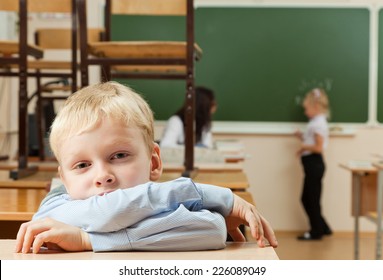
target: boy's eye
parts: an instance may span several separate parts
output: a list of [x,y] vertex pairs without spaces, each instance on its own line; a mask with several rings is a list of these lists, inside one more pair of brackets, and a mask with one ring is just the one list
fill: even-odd
[[74,169],[82,169],[90,166],[90,164],[88,163],[83,162],[81,163],[80,163],[76,165],[75,165]]
[[128,153],[120,152],[122,153],[117,153],[113,155],[111,159],[120,159],[125,158],[129,156]]

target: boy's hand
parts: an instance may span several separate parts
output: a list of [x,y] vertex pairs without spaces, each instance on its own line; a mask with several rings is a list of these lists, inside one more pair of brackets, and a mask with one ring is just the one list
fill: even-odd
[[225,219],[227,230],[228,234],[232,237],[233,241],[238,242],[246,242],[246,239],[240,230],[239,227],[241,224],[244,224],[243,220],[239,218],[231,216],[227,216]]
[[29,253],[32,246],[32,253],[38,253],[41,247],[45,245],[49,248],[59,248],[68,251],[80,251],[93,250],[87,233],[76,227],[59,222],[50,218],[44,218],[44,219],[23,223],[18,231],[16,243],[15,252],[20,253]]
[[234,194],[234,200],[233,209],[229,216],[225,218],[228,232],[234,241],[246,241],[238,228],[239,224],[244,224],[250,227],[251,235],[256,239],[259,246],[264,248],[266,245],[265,239],[269,242],[272,247],[277,247],[278,245],[275,235],[269,223],[258,211],[255,206],[247,202],[235,194]]

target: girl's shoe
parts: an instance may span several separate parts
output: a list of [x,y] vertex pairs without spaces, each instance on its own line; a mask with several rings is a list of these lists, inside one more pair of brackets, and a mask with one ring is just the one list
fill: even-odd
[[319,240],[323,239],[322,238],[322,236],[313,236],[308,232],[306,232],[302,235],[297,237],[298,240],[303,241]]

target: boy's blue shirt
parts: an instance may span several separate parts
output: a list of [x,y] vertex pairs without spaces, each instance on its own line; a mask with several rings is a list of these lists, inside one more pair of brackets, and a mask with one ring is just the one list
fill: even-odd
[[119,251],[140,250],[163,251],[194,250],[219,249],[225,247],[226,235],[226,228],[224,218],[231,212],[233,205],[233,195],[230,189],[222,188],[210,185],[194,183],[190,178],[180,178],[172,181],[161,183],[150,182],[131,188],[117,190],[102,196],[94,196],[84,200],[72,200],[67,193],[64,186],[52,190],[42,202],[38,211],[34,216],[33,220],[48,217],[80,228],[89,234],[92,245],[94,251]]

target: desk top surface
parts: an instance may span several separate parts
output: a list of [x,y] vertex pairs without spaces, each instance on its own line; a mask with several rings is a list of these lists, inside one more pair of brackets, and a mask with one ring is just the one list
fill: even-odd
[[279,259],[273,247],[259,248],[257,244],[252,242],[238,243],[228,242],[226,248],[222,250],[197,251],[185,252],[102,252],[98,253],[90,252],[77,252],[73,253],[69,252],[51,251],[43,251],[39,254],[29,254],[13,253],[15,245],[15,240],[0,240],[0,259],[3,260],[83,260],[277,260]]
[[6,188],[29,189],[47,189],[52,178],[58,176],[57,171],[40,171],[30,176],[16,180],[9,178],[9,170],[0,170],[0,188]]
[[352,161],[348,163],[343,163],[339,164],[339,166],[352,172],[357,172],[355,173],[362,172],[376,173],[377,171],[376,167],[370,162],[366,161]]
[[45,189],[20,189],[0,188],[0,221],[26,221],[30,220],[39,207],[40,203],[47,193]]
[[[229,188],[233,190],[246,189],[249,187],[249,183],[248,179],[246,175],[242,170],[238,172],[198,172],[195,177],[192,178],[195,182],[214,185]],[[159,181],[167,181],[175,179],[180,177],[180,173],[176,172],[164,172],[161,177]]]
[[373,166],[379,170],[382,170],[383,168],[383,162],[381,161],[379,162],[375,162],[374,161]]

